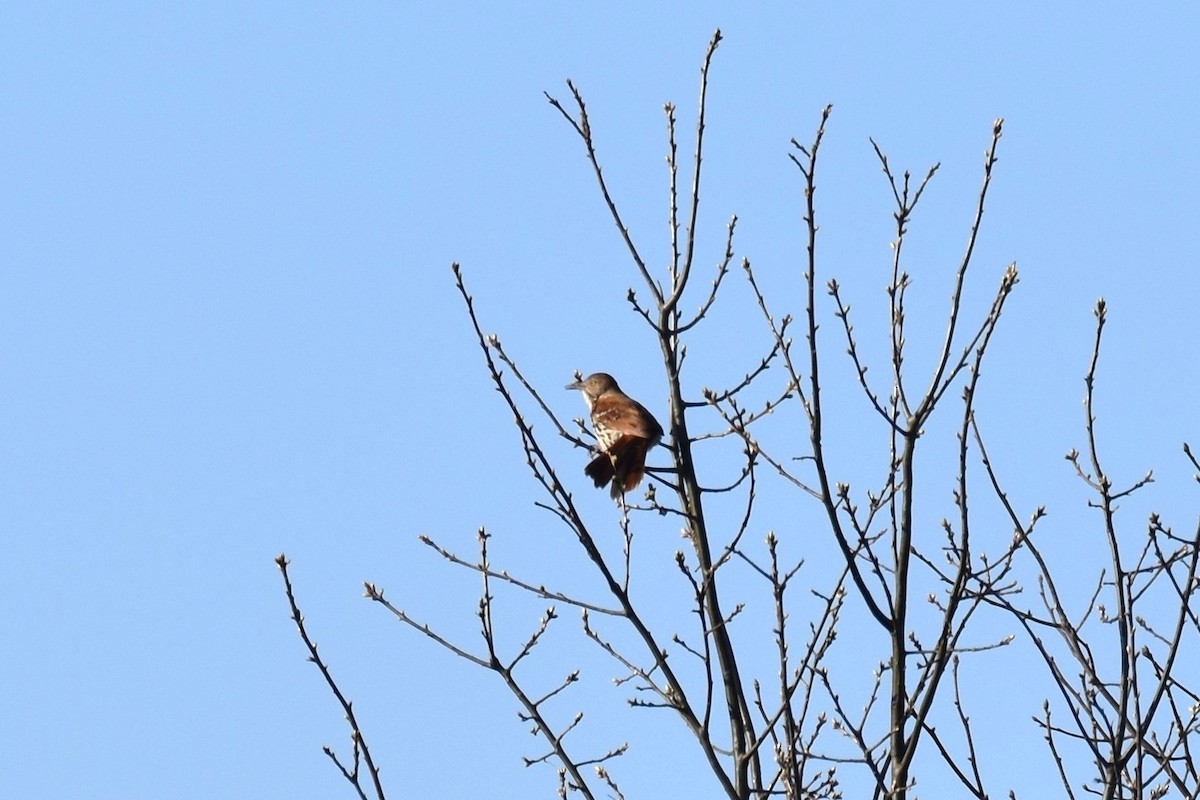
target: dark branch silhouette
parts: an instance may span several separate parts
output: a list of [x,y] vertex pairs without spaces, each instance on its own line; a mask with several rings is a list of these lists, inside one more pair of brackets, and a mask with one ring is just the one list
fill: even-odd
[[[669,245],[653,257],[633,238],[598,156],[598,127],[578,86],[568,81],[569,101],[545,96],[579,139],[593,178],[647,294],[624,298],[658,347],[668,402],[663,426],[637,412],[639,444],[670,462],[648,464],[636,498],[637,470],[622,474],[604,416],[564,424],[558,400],[529,381],[495,335],[487,335],[459,264],[452,271],[487,372],[518,430],[524,460],[539,489],[534,503],[570,534],[599,581],[590,592],[537,575],[546,565],[493,566],[485,529],[477,531],[478,560],[421,536],[449,567],[476,572],[484,586],[474,605],[483,646],[456,641],[393,605],[379,586],[366,583],[367,596],[441,649],[498,676],[542,742],[525,765],[555,764],[558,796],[625,797],[617,774],[621,755],[639,744],[619,737],[588,754],[575,735],[586,719],[577,704],[564,725],[553,722],[563,705],[590,701],[577,690],[578,668],[557,681],[534,685],[517,667],[535,658],[562,605],[580,610],[578,635],[614,666],[633,714],[657,709],[678,717],[682,746],[698,748],[717,796],[801,800],[867,796],[888,800],[914,797],[919,776],[935,773],[981,800],[1009,788],[987,785],[1005,759],[1003,743],[988,739],[966,679],[994,652],[1023,638],[1047,692],[1011,699],[1029,705],[1030,733],[1042,736],[1066,796],[1195,798],[1200,791],[1194,751],[1200,734],[1200,694],[1196,686],[1200,534],[1179,535],[1156,514],[1136,530],[1118,518],[1118,502],[1152,485],[1153,474],[1118,483],[1105,466],[1095,411],[1106,304],[1096,304],[1096,335],[1085,377],[1085,449],[1066,458],[1090,491],[1108,561],[1080,595],[1059,578],[1077,565],[1055,563],[1039,546],[1048,506],[1022,511],[989,453],[976,399],[997,387],[983,382],[984,364],[1019,276],[1015,263],[989,269],[974,263],[1004,124],[994,121],[962,255],[951,259],[944,333],[931,349],[930,374],[913,376],[909,354],[907,244],[916,207],[932,186],[939,164],[919,178],[894,170],[881,144],[870,140],[893,202],[894,238],[886,274],[887,308],[883,321],[858,319],[851,301],[858,287],[822,277],[817,195],[821,149],[833,109],[826,105],[809,142],[791,141],[804,243],[791,292],[770,296],[749,257],[738,260],[754,300],[738,318],[762,327],[760,351],[706,354],[698,334],[727,295],[738,217],[729,214],[711,282],[696,283],[698,244],[710,69],[722,37],[715,33],[702,61],[690,175],[681,176],[675,105],[666,103]],[[829,347],[820,326],[831,318],[854,376],[847,385],[867,399],[859,425],[876,436],[873,451],[846,453],[831,419]],[[591,491],[578,463],[555,463],[537,430],[613,460],[617,520],[586,516],[571,491]],[[378,774],[351,710],[308,637],[280,556],[292,618],[352,728],[353,761],[333,761],[364,799],[360,754],[379,798]],[[655,515],[679,520],[685,543],[669,563],[646,561],[637,532]],[[496,591],[552,602],[522,640],[502,641],[496,621],[509,610]],[[855,324],[876,325],[887,337],[886,366],[873,372]],[[694,393],[690,372],[734,359],[736,380]],[[643,601],[651,593],[675,593],[689,608],[686,617],[664,623]],[[800,557],[787,556],[775,528],[804,526]],[[770,636],[746,624],[743,611],[769,607]],[[847,463],[876,466],[865,489],[843,475]],[[944,508],[933,509],[926,485],[950,485]],[[955,434],[950,444],[925,432],[943,418]],[[765,507],[766,488],[781,489],[792,505]],[[988,301],[968,302],[980,279],[995,286]],[[985,616],[1018,634],[983,634]],[[951,465],[941,476],[928,470],[937,452]],[[996,551],[996,522],[1013,533]],[[861,670],[833,657],[847,648]],[[992,533],[987,554],[979,545],[981,530]],[[918,523],[937,510],[941,526]],[[1184,454],[1198,473],[1200,465],[1186,444]]]

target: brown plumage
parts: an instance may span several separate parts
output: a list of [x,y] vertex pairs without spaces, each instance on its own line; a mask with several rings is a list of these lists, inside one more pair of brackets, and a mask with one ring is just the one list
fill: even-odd
[[583,380],[571,383],[565,388],[581,390],[588,406],[599,453],[585,468],[585,474],[592,478],[598,488],[612,482],[611,495],[614,499],[637,486],[644,476],[646,455],[659,441],[664,433],[662,427],[645,407],[622,392],[614,379],[606,373],[595,373]]

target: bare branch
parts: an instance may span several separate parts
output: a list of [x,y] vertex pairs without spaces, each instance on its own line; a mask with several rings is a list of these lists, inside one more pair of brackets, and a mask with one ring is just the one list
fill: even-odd
[[368,799],[359,772],[359,754],[366,765],[371,787],[377,800],[384,800],[385,796],[379,776],[379,770],[375,764],[354,712],[352,703],[347,699],[335,681],[327,665],[320,657],[317,647],[308,634],[303,616],[296,601],[288,569],[290,562],[282,552],[275,560],[284,581],[285,591],[293,621],[304,644],[309,653],[309,660],[316,665],[331,692],[341,706],[350,729],[353,755],[352,766],[348,768],[343,765],[331,748],[325,746],[324,751],[337,767],[344,777],[354,788],[362,800]]

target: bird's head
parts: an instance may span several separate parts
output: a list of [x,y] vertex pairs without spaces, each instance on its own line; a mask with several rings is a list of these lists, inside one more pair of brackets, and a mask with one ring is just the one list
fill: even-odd
[[564,388],[581,390],[588,400],[594,400],[606,392],[615,390],[619,391],[619,387],[612,376],[606,373],[599,372],[590,375],[582,380],[578,379],[569,384]]

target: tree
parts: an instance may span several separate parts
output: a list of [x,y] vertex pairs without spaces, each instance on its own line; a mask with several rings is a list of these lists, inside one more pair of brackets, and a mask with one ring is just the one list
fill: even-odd
[[[1085,449],[1066,456],[1094,495],[1109,561],[1083,597],[1064,590],[1063,569],[1039,545],[1046,508],[1024,509],[1008,497],[976,410],[985,360],[1019,273],[1007,265],[986,307],[975,310],[965,298],[1004,122],[995,121],[964,252],[954,272],[945,332],[926,374],[912,368],[906,330],[910,277],[903,260],[910,221],[938,166],[919,179],[895,173],[881,147],[872,143],[893,199],[895,232],[889,280],[886,366],[872,374],[856,335],[847,289],[820,276],[817,182],[819,157],[831,106],[825,108],[810,143],[791,142],[803,189],[802,312],[781,314],[748,258],[739,262],[767,340],[734,384],[690,396],[685,373],[688,345],[725,293],[734,264],[737,217],[730,220],[714,276],[705,288],[695,278],[709,68],[722,37],[716,32],[704,57],[690,183],[682,190],[674,106],[666,105],[671,245],[665,283],[656,278],[605,180],[585,99],[571,81],[569,102],[546,97],[580,139],[603,199],[644,288],[626,298],[659,347],[669,402],[664,448],[670,465],[653,471],[643,499],[622,498],[618,506],[619,548],[611,546],[611,518],[592,519],[580,509],[534,422],[586,451],[593,441],[583,420],[566,423],[482,323],[459,264],[452,269],[490,378],[513,415],[528,467],[542,489],[538,504],[572,534],[600,581],[603,596],[492,565],[487,530],[478,531],[478,559],[465,558],[425,536],[422,540],[449,562],[481,575],[482,649],[452,640],[394,605],[381,587],[366,583],[366,595],[443,649],[499,676],[547,747],[525,763],[556,763],[559,796],[624,796],[613,766],[629,745],[590,755],[573,746],[582,714],[556,722],[579,672],[552,686],[528,684],[521,671],[566,606],[580,611],[582,636],[613,660],[635,709],[667,709],[678,718],[724,796],[731,798],[872,796],[894,800],[915,796],[920,775],[947,775],[969,796],[984,798],[998,791],[983,764],[1003,743],[980,740],[963,679],[976,663],[1016,640],[993,633],[997,620],[1018,632],[1050,688],[1035,718],[1068,797],[1196,797],[1200,787],[1194,757],[1200,697],[1185,681],[1195,674],[1200,533],[1179,536],[1155,514],[1141,533],[1118,522],[1117,503],[1152,482],[1152,474],[1118,487],[1104,467],[1093,408],[1106,304],[1096,303],[1096,337],[1086,375]],[[844,348],[868,411],[858,425],[882,432],[877,452],[837,453],[826,398],[829,348]],[[376,767],[350,705],[308,636],[283,556],[278,558],[294,620],[313,660],[346,713],[352,736],[349,762],[325,750],[361,797],[385,795]],[[794,507],[818,510],[821,527],[790,548],[772,531],[758,547],[751,532],[765,529],[757,501],[766,488],[790,490]],[[502,642],[492,616],[500,587],[552,603],[524,642]],[[686,540],[671,564],[639,564],[638,530],[657,515],[679,521]],[[645,608],[646,580],[686,592],[690,614],[665,626]],[[937,530],[928,524],[934,501],[925,465],[951,464],[952,501]],[[769,599],[772,633],[764,639],[744,622],[745,605]],[[734,571],[758,577],[758,596],[728,601]],[[918,460],[944,444],[927,433],[937,425],[953,430],[948,461]],[[979,547],[979,531],[1008,531],[998,553]],[[704,484],[714,462],[731,474],[725,486]],[[839,472],[851,462],[879,477],[852,481]],[[826,332],[818,287],[831,298],[834,329]],[[836,658],[852,637],[859,669]],[[812,559],[836,568],[814,574],[802,568]]]

